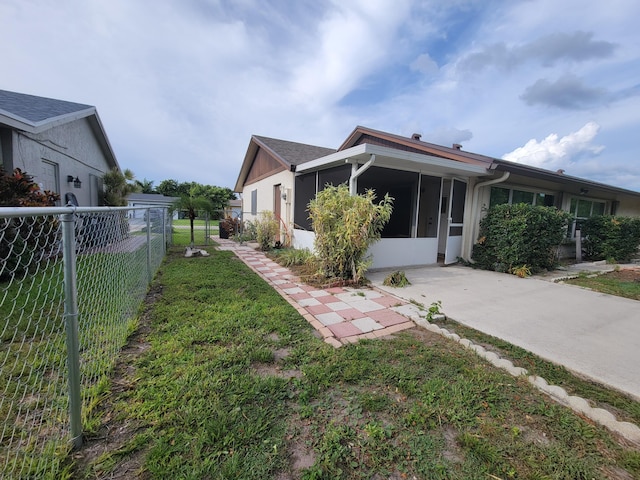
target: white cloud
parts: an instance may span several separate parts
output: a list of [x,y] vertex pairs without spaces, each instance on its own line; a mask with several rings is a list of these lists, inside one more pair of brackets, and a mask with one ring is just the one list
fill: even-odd
[[506,160],[529,165],[550,170],[562,169],[567,170],[583,155],[596,156],[604,150],[604,146],[592,144],[601,127],[596,122],[589,122],[577,131],[560,138],[558,134],[554,133],[549,135],[541,141],[534,139],[529,140],[525,145],[503,155],[502,158]]
[[438,72],[439,69],[437,64],[431,57],[427,52],[418,56],[410,65],[411,70],[420,72],[425,75],[430,76]]
[[361,0],[354,2],[335,1],[319,25],[318,36],[303,54],[302,62],[292,73],[291,89],[300,102],[323,108],[332,106],[357,86],[359,82],[377,68],[382,68],[386,57],[392,54],[392,42],[397,29],[405,19],[409,11],[409,2],[405,0],[393,2]]

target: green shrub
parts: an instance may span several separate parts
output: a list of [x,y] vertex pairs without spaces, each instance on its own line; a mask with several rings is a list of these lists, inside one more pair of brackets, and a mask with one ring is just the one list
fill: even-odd
[[[50,216],[35,216],[23,218],[5,218],[0,221],[0,282],[27,272],[50,254],[57,247],[58,221],[56,217]],[[53,206],[60,197],[57,193],[49,191],[41,191],[39,185],[33,181],[33,177],[17,168],[11,175],[6,172],[0,166],[0,207],[34,207]]]
[[255,222],[247,221],[241,223],[240,240],[245,241],[257,241],[257,230]]
[[472,258],[479,268],[505,272],[521,272],[524,265],[533,273],[554,267],[556,263],[557,251],[565,237],[570,215],[554,207],[534,206],[522,203],[513,205],[505,204],[492,207],[480,224],[480,233],[478,241],[473,248]]
[[259,218],[255,223],[257,240],[260,246],[260,249],[264,251],[268,250],[273,247],[276,240],[276,237],[279,233],[279,228],[280,226],[278,220],[273,212],[269,211],[261,211],[259,217]]
[[373,203],[376,197],[374,190],[368,190],[362,195],[351,195],[347,184],[336,186],[327,185],[309,204],[309,210],[315,236],[315,250],[319,258],[323,275],[329,278],[347,279],[359,282],[370,263],[365,257],[368,247],[380,238],[383,227],[391,217],[393,199],[388,194],[377,204]]
[[286,267],[297,265],[304,265],[313,264],[315,260],[315,255],[308,249],[304,249],[286,248],[279,251],[277,255],[278,262],[282,265]]
[[583,245],[588,259],[593,260],[614,259],[620,262],[628,262],[637,252],[640,245],[640,219],[627,217],[605,215],[591,217],[582,223],[581,233],[584,240]]

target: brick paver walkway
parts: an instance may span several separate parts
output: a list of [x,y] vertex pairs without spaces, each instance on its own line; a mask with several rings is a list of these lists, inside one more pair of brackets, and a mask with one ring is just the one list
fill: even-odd
[[320,289],[305,284],[288,269],[274,262],[261,252],[247,245],[240,245],[234,241],[216,238],[215,241],[220,244],[219,249],[232,251],[246,264],[266,281],[302,315],[323,337],[326,342],[336,347],[349,343],[353,343],[362,338],[374,339],[416,326],[410,317],[425,316],[416,306],[387,293],[369,288],[340,287]]

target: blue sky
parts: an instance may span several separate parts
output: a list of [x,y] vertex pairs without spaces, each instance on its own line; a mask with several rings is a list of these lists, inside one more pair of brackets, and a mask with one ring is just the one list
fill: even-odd
[[96,105],[121,167],[132,169],[138,179],[191,181],[233,188],[250,138],[254,134],[337,148],[357,124],[406,136],[421,132],[423,140],[446,145],[461,143],[464,150],[515,161],[640,191],[640,28],[640,3],[636,0],[531,0],[515,1],[467,0],[280,0],[156,0],[151,3],[126,0],[3,0],[0,4],[1,89]]

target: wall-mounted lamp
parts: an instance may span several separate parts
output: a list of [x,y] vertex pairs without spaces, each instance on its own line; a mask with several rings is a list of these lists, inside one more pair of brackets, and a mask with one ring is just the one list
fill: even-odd
[[589,191],[589,190],[585,188],[581,188],[580,190],[580,194],[582,195],[586,195]]
[[82,183],[78,176],[74,178],[72,175],[68,175],[67,178],[67,182],[69,183],[73,183],[75,189],[76,188],[81,188],[81,185]]

